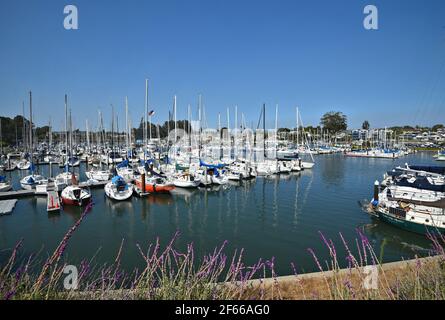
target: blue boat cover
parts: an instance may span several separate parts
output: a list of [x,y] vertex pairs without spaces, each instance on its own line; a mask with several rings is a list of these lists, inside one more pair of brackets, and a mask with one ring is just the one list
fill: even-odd
[[127,159],[121,162],[121,163],[117,165],[117,168],[122,168],[127,167],[129,166],[129,162]]
[[418,165],[417,165],[410,166],[411,169],[421,171],[425,171],[440,174],[444,175],[445,173],[445,167],[441,166],[426,166]]
[[225,164],[221,164],[213,165],[204,163],[200,158],[200,166],[203,166],[214,169],[219,169],[224,168]]
[[6,182],[6,176],[0,176],[0,182]]
[[121,176],[117,175],[113,177],[112,180],[111,180],[114,185],[119,188],[119,187],[123,187],[127,188],[128,187],[126,182],[125,181]]

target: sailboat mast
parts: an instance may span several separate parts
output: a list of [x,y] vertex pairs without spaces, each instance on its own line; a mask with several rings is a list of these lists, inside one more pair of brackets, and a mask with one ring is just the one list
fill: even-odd
[[278,104],[276,104],[275,121],[275,157],[277,157],[278,138]]
[[227,108],[227,133],[228,139],[229,155],[230,160],[231,158],[231,143],[230,126],[230,119],[229,108]]
[[144,120],[144,140],[145,148],[147,145],[147,123],[148,105],[148,79],[145,79],[145,103]]
[[66,148],[65,152],[66,156],[68,153],[68,119],[67,102],[67,96],[65,93],[65,150]]
[[297,149],[299,145],[299,110],[297,106],[296,108],[296,118],[297,134]]
[[90,151],[90,141],[89,126],[88,119],[86,119],[86,135],[87,147],[89,153]]
[[29,91],[30,111],[30,117],[29,134],[29,146],[31,161],[32,163],[33,151],[33,147],[32,130],[32,126],[33,128],[32,121],[32,93],[33,92]]
[[[129,148],[129,134],[128,117],[128,98],[126,95],[125,100],[125,114],[126,132],[126,136],[125,134],[126,140],[125,144],[126,142],[127,151]],[[128,152],[127,153],[128,155]]]
[[174,110],[174,142],[172,143],[176,144],[177,134],[177,117],[176,119],[177,114],[177,110],[176,110],[177,108],[176,103],[177,105],[176,95],[174,95],[174,108],[173,106]]
[[265,115],[265,104],[263,104],[263,146],[264,156],[265,160],[267,158],[266,153],[266,132]]
[[3,155],[3,147],[2,132],[2,128],[1,123],[2,121],[0,116],[0,149],[1,147],[0,152],[0,156]]
[[198,105],[198,111],[199,129],[199,135],[198,142],[199,140],[198,153],[198,157],[201,158],[201,148],[202,140],[201,142],[202,124],[202,110],[201,112],[202,104],[202,96],[203,95],[199,94]]

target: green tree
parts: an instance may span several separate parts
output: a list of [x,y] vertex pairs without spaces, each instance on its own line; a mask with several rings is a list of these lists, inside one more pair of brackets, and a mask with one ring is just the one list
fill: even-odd
[[437,124],[432,127],[432,131],[438,131],[436,130],[440,129],[444,128],[444,125],[442,124]]
[[365,120],[362,125],[362,129],[365,130],[369,130],[370,126],[369,122],[366,120]]
[[337,133],[339,132],[347,129],[347,117],[343,114],[344,113],[331,111],[332,112],[328,112],[323,115],[320,122],[324,129],[326,129],[333,133]]

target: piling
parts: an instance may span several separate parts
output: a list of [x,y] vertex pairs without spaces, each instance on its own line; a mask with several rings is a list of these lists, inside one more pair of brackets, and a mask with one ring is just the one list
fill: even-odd
[[377,179],[374,184],[374,189],[373,202],[378,202],[379,200],[379,182]]
[[88,156],[86,156],[86,160],[85,169],[86,167],[85,171],[89,171],[89,161]]
[[145,194],[146,192],[145,174],[145,173],[144,171],[141,175],[141,181],[142,193]]
[[52,178],[52,163],[50,160],[49,165],[49,177]]

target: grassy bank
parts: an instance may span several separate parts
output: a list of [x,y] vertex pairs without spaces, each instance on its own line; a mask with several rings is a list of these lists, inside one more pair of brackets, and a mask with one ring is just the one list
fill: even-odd
[[[77,290],[64,290],[67,275],[63,272],[68,262],[63,260],[63,256],[70,239],[85,218],[87,219],[90,208],[88,206],[79,219],[66,234],[50,257],[43,262],[35,256],[20,259],[21,242],[12,250],[10,258],[0,267],[0,298],[5,299],[395,299],[445,299],[445,256],[442,237],[430,236],[434,258],[418,259],[397,264],[381,264],[366,237],[359,230],[357,240],[353,245],[354,249],[338,234],[346,253],[346,256],[339,256],[332,240],[326,238],[320,233],[321,240],[326,246],[330,258],[321,262],[314,251],[307,249],[319,271],[317,274],[295,275],[281,277],[275,272],[274,259],[266,260],[260,259],[256,264],[248,266],[243,263],[243,251],[235,252],[229,256],[225,252],[225,242],[211,253],[201,257],[195,257],[193,245],[189,244],[184,252],[177,251],[174,246],[178,234],[163,248],[157,242],[145,247],[137,245],[137,249],[145,262],[144,268],[127,273],[121,267],[122,245],[115,258],[109,265],[94,265],[93,260],[85,260],[78,267]],[[367,288],[363,285],[369,282],[366,266],[374,266],[377,273],[377,280],[371,288]],[[347,261],[348,267],[340,270],[339,261]]]

